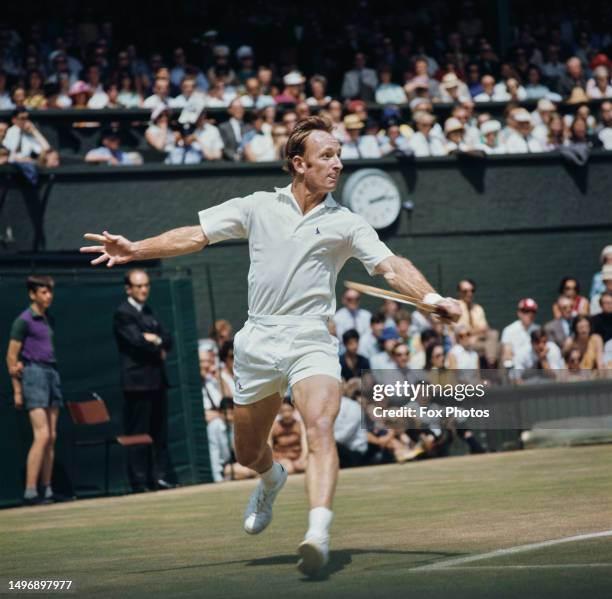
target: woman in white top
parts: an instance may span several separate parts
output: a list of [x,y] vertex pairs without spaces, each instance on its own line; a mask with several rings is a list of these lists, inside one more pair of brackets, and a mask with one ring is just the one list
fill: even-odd
[[593,74],[595,76],[587,81],[586,92],[589,99],[599,99],[612,97],[612,85],[610,85],[610,76],[607,67],[600,65],[594,69]]
[[125,73],[121,78],[120,83],[120,90],[117,99],[120,104],[127,108],[137,108],[142,106],[143,100],[142,96],[135,90],[133,78],[129,74]]
[[479,371],[479,358],[477,352],[472,349],[472,337],[470,329],[464,325],[460,325],[455,328],[455,337],[456,343],[449,351],[447,360],[449,369],[470,370]]
[[175,136],[169,125],[169,111],[168,107],[161,104],[154,108],[151,114],[151,121],[149,126],[145,132],[145,137],[149,145],[156,150],[163,152],[169,152],[173,147],[175,140]]

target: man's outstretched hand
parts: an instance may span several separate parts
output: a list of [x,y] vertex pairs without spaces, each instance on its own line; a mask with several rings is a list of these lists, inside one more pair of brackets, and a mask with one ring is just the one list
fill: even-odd
[[102,244],[102,245],[87,246],[79,248],[81,253],[93,253],[101,255],[91,261],[91,265],[97,265],[106,262],[109,268],[115,265],[123,264],[131,261],[135,259],[133,243],[124,237],[119,235],[112,235],[107,230],[100,234],[86,233],[83,238]]

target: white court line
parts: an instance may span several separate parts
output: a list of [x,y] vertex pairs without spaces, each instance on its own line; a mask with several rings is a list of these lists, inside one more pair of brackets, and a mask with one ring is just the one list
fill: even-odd
[[482,566],[462,566],[440,567],[436,568],[435,571],[454,570],[459,570],[463,571],[470,570],[519,570],[542,569],[556,569],[577,568],[581,569],[588,568],[612,568],[612,563],[595,563],[573,564],[550,564],[534,565],[514,565]]
[[411,568],[411,571],[420,571],[444,569],[448,569],[454,566],[458,566],[469,563],[482,560],[520,553],[567,543],[606,537],[612,536],[612,530],[597,532],[550,540],[524,545],[501,549],[485,553],[444,560],[431,564]]

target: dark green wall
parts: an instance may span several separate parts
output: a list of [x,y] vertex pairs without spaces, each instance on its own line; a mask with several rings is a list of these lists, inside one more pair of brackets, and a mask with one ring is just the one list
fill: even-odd
[[[125,297],[120,273],[107,274],[103,271],[94,275],[75,272],[54,274],[56,281],[56,292],[51,312],[56,320],[55,339],[65,400],[76,401],[89,399],[92,392],[98,393],[108,404],[113,426],[74,427],[66,410],[62,410],[58,428],[57,462],[54,477],[55,489],[63,493],[76,493],[80,498],[103,493],[103,448],[75,448],[74,442],[102,438],[111,432],[117,434],[123,431],[123,402],[119,384],[118,355],[112,331],[112,316],[117,306]],[[211,481],[198,366],[192,284],[185,273],[170,276],[153,272],[152,279],[151,304],[159,319],[173,332],[174,346],[168,357],[168,374],[172,386],[169,392],[169,447],[172,466],[181,485]],[[10,381],[3,366],[0,370],[0,436],[3,458],[0,468],[0,507],[20,502],[25,478],[25,460],[31,441],[31,432],[26,413],[14,410]],[[6,350],[11,322],[28,305],[23,276],[4,276],[0,281],[0,346],[3,355]],[[125,451],[116,445],[111,452],[111,467],[110,490],[114,493],[128,492],[125,470]]]
[[[376,166],[389,172],[398,184],[405,199],[414,202],[413,211],[403,211],[398,223],[383,236],[393,250],[412,259],[443,293],[453,294],[458,277],[473,277],[478,283],[477,300],[485,306],[493,326],[500,327],[512,319],[517,299],[530,294],[543,306],[541,318],[548,320],[560,278],[568,273],[578,277],[587,292],[593,272],[598,271],[600,249],[612,241],[612,211],[609,191],[612,187],[612,153],[594,153],[586,168],[568,167],[557,154],[494,157],[483,159],[453,157],[399,162],[394,159],[346,163],[344,179],[357,168]],[[277,164],[207,164],[189,167],[144,166],[131,169],[66,167],[57,170],[47,191],[48,178],[42,176],[39,197],[49,191],[41,227],[46,251],[73,250],[81,244],[82,232],[106,228],[133,238],[153,235],[172,227],[197,223],[197,211],[230,198],[283,185],[289,180]],[[238,327],[246,317],[247,244],[238,242],[207,248],[203,253],[165,262],[167,266],[181,265],[193,268],[195,296],[200,335],[208,328],[213,312],[209,297],[213,298],[216,317],[227,317]],[[0,230],[10,222],[17,240],[12,249],[30,250],[34,241],[32,214],[43,214],[42,200],[24,199],[22,188],[10,190],[0,218]],[[359,264],[349,264],[339,277],[365,279],[366,274]],[[342,182],[335,198],[341,198]]]

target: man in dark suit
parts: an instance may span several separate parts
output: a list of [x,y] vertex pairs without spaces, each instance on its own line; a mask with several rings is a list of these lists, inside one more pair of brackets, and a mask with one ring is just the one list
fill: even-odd
[[247,127],[244,122],[244,117],[245,111],[240,100],[236,97],[230,104],[228,108],[229,120],[219,125],[219,131],[224,144],[223,155],[225,159],[233,161],[239,161],[242,157],[242,148],[241,144],[243,137],[247,130]]
[[155,318],[151,309],[146,303],[150,292],[150,282],[148,274],[143,269],[131,269],[124,278],[127,300],[120,305],[114,315],[114,331],[120,355],[121,382],[125,400],[125,434],[149,434],[153,440],[153,459],[151,464],[149,446],[137,446],[129,448],[128,459],[129,478],[134,491],[141,492],[151,488],[170,488],[174,485],[168,481],[169,465],[167,446],[167,390],[168,384],[164,364],[167,353],[171,347],[171,336]]

